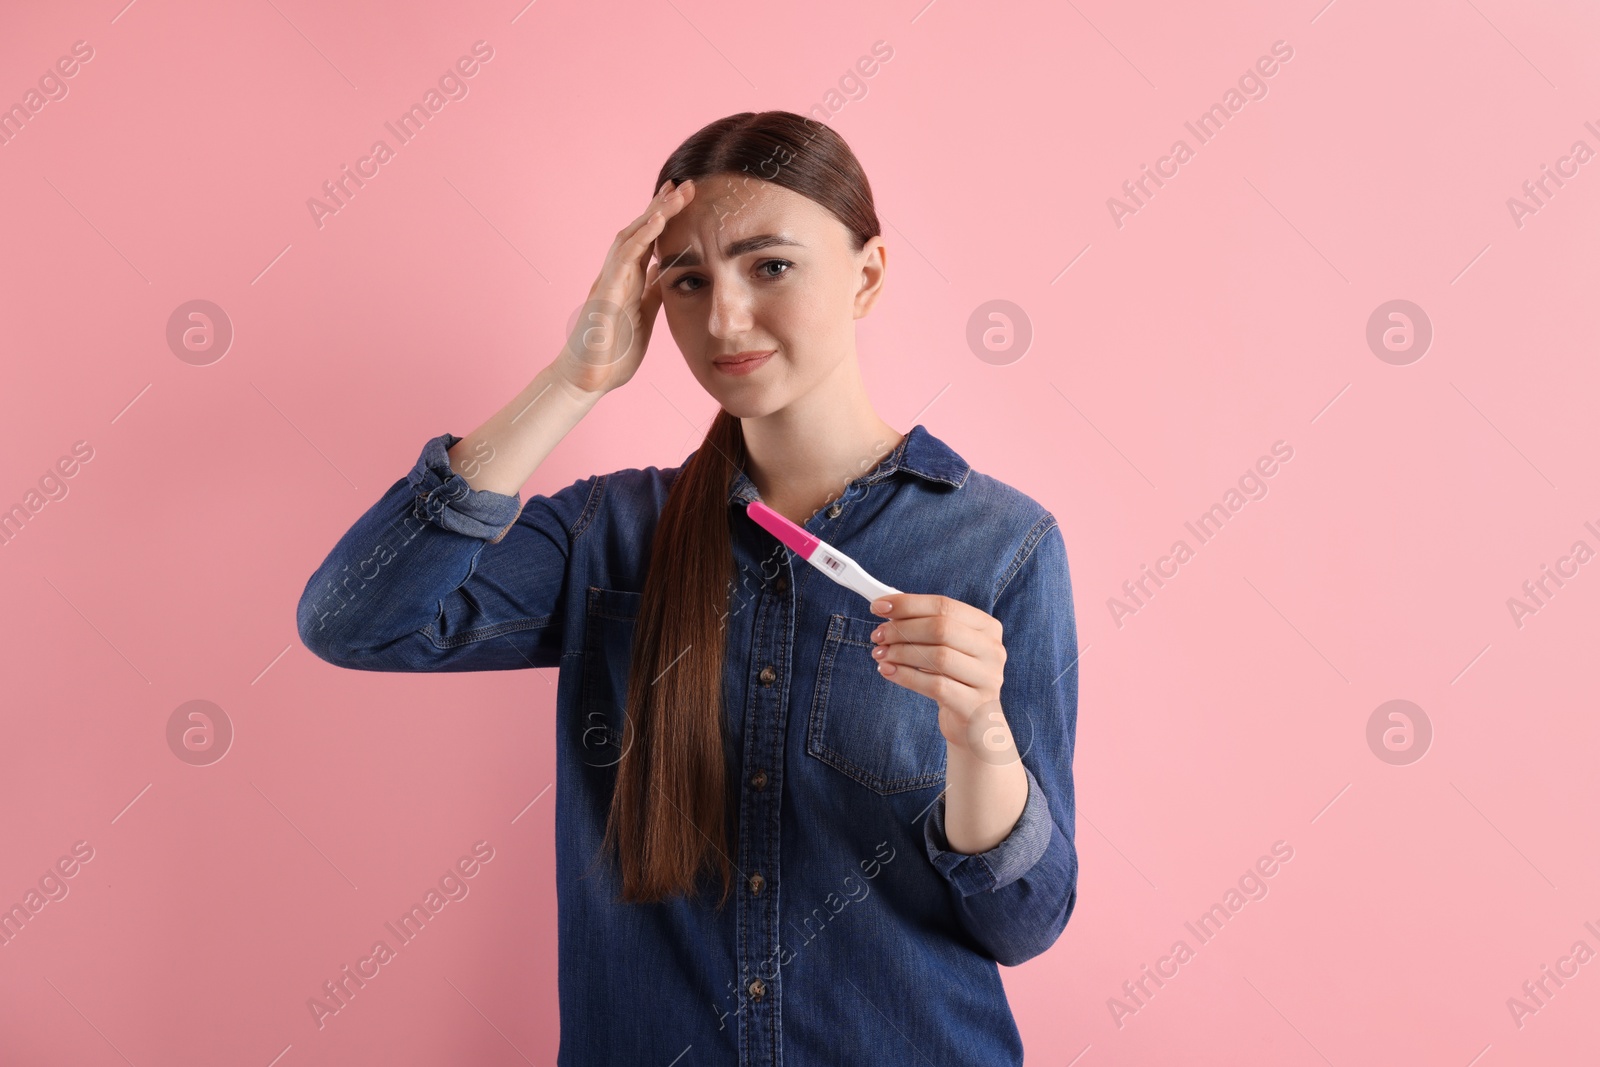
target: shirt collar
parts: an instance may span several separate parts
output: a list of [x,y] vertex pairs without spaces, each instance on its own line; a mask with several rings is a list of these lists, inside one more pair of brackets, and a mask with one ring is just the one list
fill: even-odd
[[[902,470],[933,482],[947,483],[958,488],[964,485],[971,470],[970,466],[949,446],[926,430],[925,425],[917,424],[904,436],[899,444],[874,468],[849,484],[871,485],[886,480]],[[747,503],[760,499],[756,487],[743,470],[735,471],[730,487],[728,503]]]

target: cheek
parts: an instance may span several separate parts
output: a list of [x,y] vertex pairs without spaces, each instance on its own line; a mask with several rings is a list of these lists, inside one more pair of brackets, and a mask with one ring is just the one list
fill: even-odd
[[[693,357],[704,350],[705,329],[703,320],[697,314],[681,310],[673,310],[669,305],[664,305],[662,313],[666,318],[666,325],[681,355],[695,373],[699,376],[698,361]],[[653,348],[660,342],[653,336],[650,343]]]
[[692,335],[697,331],[703,333],[706,327],[704,308],[669,294],[663,301],[663,313],[667,320],[668,327],[675,337]]
[[791,311],[791,328],[812,344],[826,352],[835,353],[855,335],[855,322],[849,297],[831,278],[827,284],[814,287],[796,300]]
[[832,280],[809,277],[773,295],[765,305],[763,317],[771,330],[787,330],[791,340],[832,336],[838,330],[841,307],[848,308],[848,304],[841,305],[837,286]]

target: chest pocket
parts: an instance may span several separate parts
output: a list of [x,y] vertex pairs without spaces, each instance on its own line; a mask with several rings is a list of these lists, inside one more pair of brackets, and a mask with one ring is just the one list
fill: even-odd
[[596,767],[614,767],[623,757],[626,691],[629,677],[635,623],[642,601],[642,593],[591,587],[587,591],[586,617],[580,688],[580,721],[578,725],[577,750],[584,764]]
[[808,753],[878,794],[891,794],[942,783],[945,773],[947,744],[938,727],[938,703],[879,675],[870,634],[884,621],[833,614],[824,643],[806,741]]

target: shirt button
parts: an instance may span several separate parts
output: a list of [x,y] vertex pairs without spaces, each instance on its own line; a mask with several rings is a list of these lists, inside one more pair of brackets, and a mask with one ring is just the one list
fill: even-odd
[[750,777],[750,785],[754,788],[758,790],[764,789],[768,781],[766,772],[763,770],[759,770]]
[[747,988],[750,996],[752,1000],[758,1001],[763,998],[766,988],[764,981],[760,978],[756,978],[750,982]]
[[789,585],[787,576],[781,575],[775,580],[774,587],[775,592],[781,594],[787,591]]
[[769,664],[762,669],[758,676],[762,685],[769,686],[773,683],[777,676],[776,670],[774,666]]
[[760,895],[765,885],[765,880],[759,872],[751,876],[749,880],[750,889],[753,895]]
[[837,518],[842,511],[842,505],[837,503],[831,506],[828,513],[830,518]]

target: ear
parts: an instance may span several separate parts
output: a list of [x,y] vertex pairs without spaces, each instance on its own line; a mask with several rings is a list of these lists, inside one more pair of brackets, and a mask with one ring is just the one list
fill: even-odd
[[886,246],[881,236],[874,236],[867,241],[860,252],[855,254],[859,267],[859,282],[854,304],[854,317],[858,319],[864,317],[869,313],[883,291],[886,275]]

